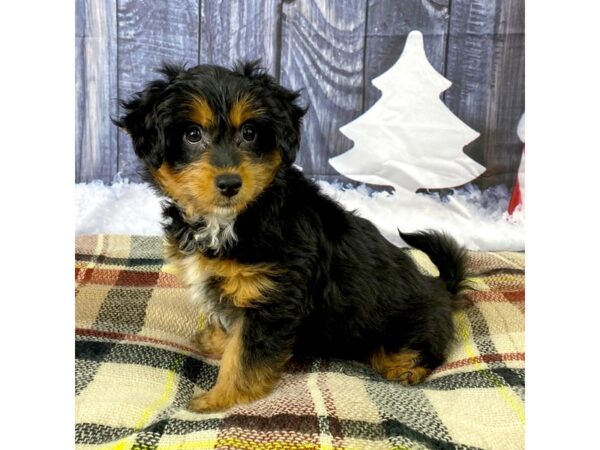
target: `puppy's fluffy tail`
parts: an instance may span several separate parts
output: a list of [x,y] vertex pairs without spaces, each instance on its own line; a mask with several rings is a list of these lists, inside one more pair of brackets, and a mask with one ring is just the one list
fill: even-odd
[[398,230],[401,238],[409,245],[426,253],[440,272],[440,278],[445,284],[448,291],[455,296],[460,293],[464,288],[468,289],[466,269],[466,250],[457,243],[455,239],[446,234],[431,230],[412,233],[403,233]]

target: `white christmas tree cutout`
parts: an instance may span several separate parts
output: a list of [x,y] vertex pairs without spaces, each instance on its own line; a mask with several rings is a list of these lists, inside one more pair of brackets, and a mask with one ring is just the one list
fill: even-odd
[[486,169],[463,153],[463,147],[478,137],[479,133],[467,126],[446,107],[439,96],[453,84],[432,68],[425,54],[422,33],[414,30],[408,36],[404,50],[397,62],[387,71],[372,81],[373,85],[382,91],[382,96],[369,110],[353,121],[340,128],[341,132],[354,142],[354,147],[342,154],[330,159],[329,163],[340,173],[351,179],[369,184],[393,186],[397,193],[404,190],[414,193],[420,188],[433,189],[453,187],[467,183],[483,173]]

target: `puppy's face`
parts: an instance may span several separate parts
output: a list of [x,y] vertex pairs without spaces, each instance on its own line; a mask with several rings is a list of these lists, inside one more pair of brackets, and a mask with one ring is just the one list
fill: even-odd
[[248,63],[238,66],[232,71],[216,66],[200,66],[187,70],[180,67],[166,66],[161,70],[167,79],[153,81],[131,101],[122,103],[127,113],[116,123],[130,133],[136,154],[141,158],[158,187],[176,202],[190,219],[208,215],[234,216],[244,210],[271,182],[280,168],[288,166],[294,161],[299,144],[300,121],[305,111],[296,104],[299,94],[283,88],[254,64]]

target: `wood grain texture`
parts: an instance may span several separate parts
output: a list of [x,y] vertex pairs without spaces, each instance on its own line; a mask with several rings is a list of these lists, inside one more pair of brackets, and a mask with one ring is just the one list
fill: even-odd
[[307,174],[314,175],[336,174],[334,170],[328,163],[329,158],[350,148],[352,142],[339,132],[339,128],[359,115],[362,110],[363,64],[364,58],[364,36],[366,21],[366,0],[327,1],[323,0],[302,0],[283,4],[280,81],[284,86],[294,89],[305,89],[302,98],[311,105],[303,125],[301,146],[297,161]]
[[298,160],[307,175],[329,180],[344,179],[329,166],[328,159],[351,148],[353,143],[339,132],[339,127],[351,121],[375,103],[381,94],[370,81],[389,68],[401,54],[408,32],[415,28],[423,31],[427,55],[434,67],[454,84],[443,96],[447,106],[462,120],[483,134],[465,149],[467,154],[489,169],[476,181],[482,188],[500,183],[512,187],[523,147],[516,135],[516,126],[524,108],[524,0],[157,0],[76,0],[76,182],[100,179],[111,183],[116,173],[138,182],[138,161],[133,152],[129,137],[115,128],[109,118],[119,114],[116,98],[127,98],[157,76],[153,70],[164,61],[187,63],[191,66],[199,62],[230,66],[234,60],[260,58],[285,87],[304,89],[303,98],[311,107],[304,123],[301,149]]
[[365,69],[365,95],[363,111],[369,109],[381,96],[381,92],[371,84],[372,80],[386,71],[397,61],[403,51],[408,34],[413,30],[422,31],[427,58],[437,71],[444,75],[448,25],[449,21],[449,0],[432,1],[428,0],[404,0],[400,2],[396,0],[369,0],[366,36]]
[[111,114],[116,115],[117,107],[116,36],[116,0],[76,0],[76,7],[76,84],[76,182],[87,182],[97,179],[110,181],[117,169],[117,131],[112,125],[110,119]]
[[515,134],[519,119],[524,110],[524,0],[452,0],[449,33],[446,77],[453,82],[453,86],[446,91],[445,102],[454,113],[470,126],[481,133],[480,137],[465,148],[465,152],[474,159],[488,168],[476,182],[483,188],[497,184],[503,184],[512,187],[520,159],[522,145]]
[[278,76],[279,51],[278,33],[281,9],[279,0],[257,0],[253,1],[237,0],[203,0],[201,4],[200,49],[199,61],[203,64],[214,64],[230,67],[238,60],[251,60],[260,59],[271,75]]
[[[147,82],[159,76],[153,71],[164,62],[183,63],[194,67],[198,62],[199,19],[199,0],[121,0],[118,6],[118,55],[119,97],[123,99],[142,89]],[[122,176],[134,181],[139,181],[139,162],[133,151],[130,139],[126,133],[119,131],[119,146],[118,169]]]
[[485,152],[485,157],[487,169],[491,176],[482,180],[481,185],[485,187],[498,184],[503,184],[512,187],[520,164],[523,146],[517,135],[517,127],[521,116],[525,110],[525,100],[524,96],[525,84],[524,0],[505,0],[502,5],[494,51],[495,56],[494,60],[495,66],[493,83],[495,87],[490,103],[487,120],[488,126],[484,132]]

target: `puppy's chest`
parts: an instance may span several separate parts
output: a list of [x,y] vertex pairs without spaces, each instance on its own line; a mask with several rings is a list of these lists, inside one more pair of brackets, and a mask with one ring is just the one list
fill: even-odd
[[222,253],[224,249],[229,248],[235,244],[237,237],[234,228],[235,222],[233,218],[223,218],[215,216],[208,216],[203,218],[204,225],[193,232],[193,237],[199,249],[206,251],[210,251],[216,254]]
[[276,288],[275,278],[279,272],[273,264],[244,264],[232,259],[215,257],[211,258],[198,251],[188,255],[181,253],[173,243],[167,243],[167,258],[178,268],[178,273],[184,284],[188,286],[193,300],[201,304],[206,313],[217,317],[224,325],[231,320],[230,316],[235,315],[238,309],[257,305],[268,300]]

